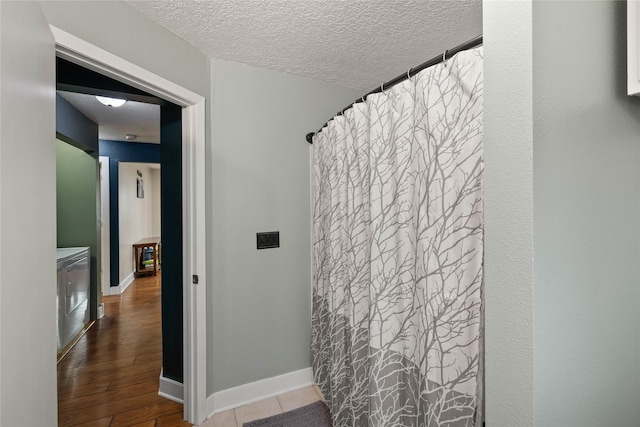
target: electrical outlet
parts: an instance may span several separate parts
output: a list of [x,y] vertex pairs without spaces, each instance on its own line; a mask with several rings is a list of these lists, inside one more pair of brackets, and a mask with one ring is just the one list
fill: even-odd
[[278,248],[279,246],[279,232],[278,231],[274,232],[265,232],[257,233],[257,249],[261,249]]

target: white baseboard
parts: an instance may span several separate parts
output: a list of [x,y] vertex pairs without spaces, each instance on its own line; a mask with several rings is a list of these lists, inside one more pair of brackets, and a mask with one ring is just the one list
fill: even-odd
[[217,392],[207,398],[207,412],[210,417],[215,414],[220,412],[291,391],[314,384],[311,367],[300,370],[242,385]]
[[124,293],[128,286],[133,282],[134,278],[134,273],[132,272],[120,283],[118,287],[120,288],[120,294]]
[[160,376],[159,388],[158,395],[178,403],[184,404],[184,389],[183,384],[169,378],[163,377],[163,371],[161,371]]
[[104,304],[102,303],[103,304],[99,304],[97,311],[97,318],[100,319],[103,317],[104,317]]
[[117,286],[112,286],[110,289],[110,295],[118,295],[124,293],[124,292],[134,280],[134,273],[132,272]]

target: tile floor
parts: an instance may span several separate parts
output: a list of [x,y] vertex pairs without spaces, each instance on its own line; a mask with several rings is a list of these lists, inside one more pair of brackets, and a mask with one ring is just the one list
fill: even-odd
[[200,427],[242,427],[243,423],[279,414],[290,410],[295,409],[322,399],[322,396],[315,385],[293,391],[219,413],[210,418],[203,423]]

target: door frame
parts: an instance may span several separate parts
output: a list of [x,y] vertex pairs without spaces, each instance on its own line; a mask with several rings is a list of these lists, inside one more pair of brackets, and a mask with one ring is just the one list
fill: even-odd
[[55,40],[56,54],[62,58],[145,91],[182,107],[182,130],[183,242],[183,332],[184,382],[183,387],[184,419],[197,425],[206,419],[206,282],[205,165],[205,98],[189,90],[68,33],[54,26],[50,26]]
[[[109,211],[110,207],[109,200],[109,157],[105,156],[99,156],[100,187],[100,203],[101,247],[101,275],[101,287],[102,295],[106,296],[110,295],[110,238],[110,215]],[[103,317],[99,306],[98,307],[98,318]]]

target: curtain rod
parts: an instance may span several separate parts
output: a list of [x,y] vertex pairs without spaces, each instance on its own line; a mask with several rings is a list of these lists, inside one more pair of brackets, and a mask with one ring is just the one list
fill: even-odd
[[[396,85],[397,84],[402,82],[422,71],[425,69],[445,61],[445,60],[449,59],[459,52],[479,46],[483,43],[483,36],[480,35],[453,48],[445,51],[444,54],[437,56],[409,70],[408,72],[398,76],[367,93],[349,105],[338,112],[334,117],[342,115],[344,112],[353,107],[353,105],[364,100],[368,96],[372,94],[379,93]],[[306,135],[306,139],[309,144],[313,144],[312,139],[314,135],[322,130],[334,118],[330,118],[317,132],[311,132]]]

